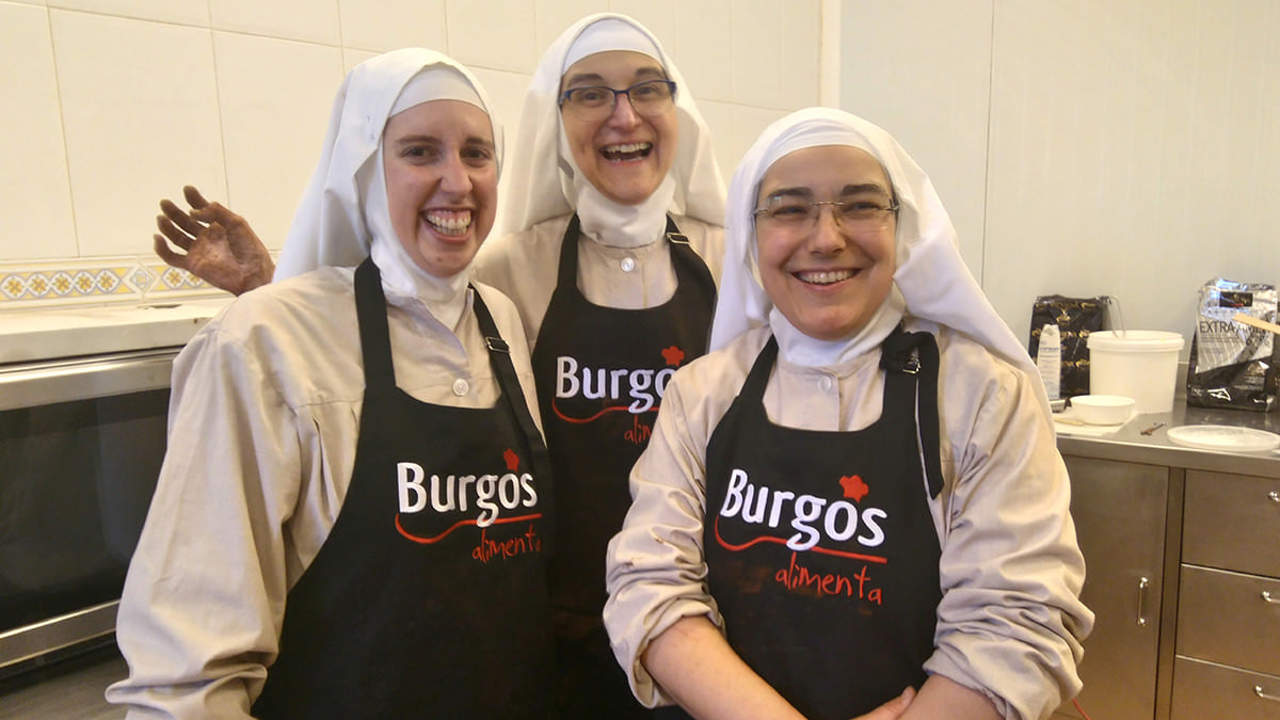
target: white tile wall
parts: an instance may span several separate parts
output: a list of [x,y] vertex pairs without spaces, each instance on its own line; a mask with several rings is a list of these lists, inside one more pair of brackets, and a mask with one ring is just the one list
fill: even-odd
[[465,2],[451,2],[446,5],[449,34],[449,55],[470,66],[527,73],[533,73],[540,48],[535,48],[534,29],[534,5],[528,0],[469,0]]
[[589,14],[610,11],[608,2],[604,0],[535,0],[534,9],[536,18],[535,31],[536,48],[538,56],[572,24],[577,20]]
[[1274,40],[1280,28],[1280,7],[1269,0],[1235,0],[1215,4],[1179,3],[1159,8],[1106,4],[996,3],[986,247],[986,288],[994,304],[1021,337],[1026,335],[1032,297],[1053,291],[1076,295],[1111,294],[1120,298],[1128,326],[1191,333],[1196,295],[1199,285],[1213,276],[1280,284],[1280,247],[1274,230],[1280,222],[1280,176],[1274,169],[1280,160],[1280,46]]
[[331,1],[299,0],[209,0],[213,27],[217,29],[249,33],[337,45],[340,41],[339,16],[337,3]]
[[349,72],[357,65],[377,55],[375,52],[348,48],[344,48],[342,52],[343,56],[343,63],[344,75]]
[[209,23],[209,0],[49,0],[48,5],[53,7],[167,22],[207,27]]
[[0,136],[0,157],[6,159],[0,165],[0,217],[4,218],[5,232],[0,235],[0,257],[35,258],[74,256],[77,252],[71,204],[47,10],[38,6],[0,3],[0,46],[12,53],[0,74],[0,94],[9,108],[21,108],[22,112],[6,113],[8,126]]
[[[891,4],[845,1],[842,8],[844,62],[841,74],[841,107],[889,130],[929,175],[943,201],[957,232],[963,257],[976,278],[982,282],[983,219],[986,194],[987,129],[990,94],[992,0],[957,0],[941,4],[926,0],[903,0]],[[904,29],[909,27],[910,47],[904,43]]]
[[339,0],[342,41],[344,46],[382,52],[405,47],[423,47],[446,51],[445,0]]
[[739,161],[758,136],[769,124],[785,115],[788,111],[712,101],[699,101],[698,106],[711,131],[714,152],[727,188]]
[[542,52],[570,23],[587,14],[604,11],[630,12],[655,31],[686,75],[686,88],[698,97],[713,129],[714,145],[726,177],[757,132],[786,109],[815,103],[819,1],[787,3],[786,13],[764,0],[740,3],[727,0],[365,0],[0,0],[0,91],[21,112],[0,114],[0,151],[8,160],[0,171],[6,191],[0,197],[6,227],[0,235],[0,265],[21,270],[23,261],[113,257],[151,260],[150,239],[159,198],[177,196],[183,184],[192,184],[246,216],[272,246],[280,245],[300,191],[313,168],[340,74],[379,51],[410,44],[443,49],[471,66],[485,84],[507,131],[509,157],[527,82]]
[[177,192],[184,181],[206,188],[214,196],[225,196],[222,147],[210,32],[206,30],[50,9],[74,205],[79,237],[79,255],[122,255],[149,251],[157,199]]
[[779,15],[775,30],[777,34],[778,54],[775,60],[779,69],[779,85],[777,99],[773,107],[791,109],[814,105],[818,102],[821,23],[821,4],[815,1],[803,2],[776,3]]
[[677,6],[686,3],[696,5],[699,1],[679,3],[674,0],[611,0],[608,10],[633,17],[648,28],[666,46],[676,34],[676,22]]
[[676,9],[676,29],[671,39],[664,39],[667,51],[671,53],[690,90],[699,101],[707,100],[733,102],[733,32],[731,23],[733,2],[729,0],[703,0],[699,2],[680,3]]
[[504,129],[506,162],[517,152],[515,145],[525,93],[532,75],[479,68],[474,68],[473,72],[484,87],[493,106],[492,110]]
[[226,199],[230,207],[251,220],[260,238],[275,250],[282,246],[296,207],[321,150],[333,100],[344,74],[341,51],[335,47],[216,31],[214,45],[229,194]]
[[[784,8],[791,9],[792,3],[781,4],[768,0],[737,0],[733,5],[731,53],[733,99],[743,103],[766,107],[778,107],[781,103],[781,84],[782,78],[780,37],[777,31]],[[736,22],[750,18],[751,22]]]

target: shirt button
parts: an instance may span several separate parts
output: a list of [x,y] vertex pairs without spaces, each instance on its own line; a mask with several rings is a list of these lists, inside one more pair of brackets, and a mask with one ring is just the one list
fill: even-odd
[[465,396],[469,390],[469,384],[467,380],[460,378],[455,380],[452,386],[453,393],[458,396]]
[[831,378],[826,376],[822,376],[819,381],[819,386],[823,392],[830,392],[833,386],[833,382]]
[[621,260],[620,266],[623,271],[629,273],[633,271],[636,266],[636,260],[632,257],[626,257]]

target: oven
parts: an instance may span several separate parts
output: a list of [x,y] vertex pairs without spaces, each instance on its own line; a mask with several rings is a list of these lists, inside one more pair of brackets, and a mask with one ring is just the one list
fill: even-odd
[[111,640],[117,607],[128,563],[141,531],[165,451],[169,380],[178,346],[70,358],[0,364],[0,678],[13,675],[34,664]]

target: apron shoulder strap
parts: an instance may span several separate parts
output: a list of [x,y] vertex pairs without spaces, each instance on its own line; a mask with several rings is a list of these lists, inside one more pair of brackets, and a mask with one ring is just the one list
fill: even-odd
[[[717,291],[714,279],[704,260],[693,249],[687,236],[681,233],[673,218],[668,213],[665,234],[670,244],[674,265],[678,274],[681,267],[691,272],[698,288],[702,293],[707,304],[713,312],[716,303]],[[682,282],[677,292],[685,289]]]
[[769,339],[758,354],[739,392],[739,397],[756,402],[762,402],[764,392],[778,353],[778,347],[775,335],[770,335]]
[[576,288],[578,268],[578,246],[581,223],[575,212],[571,217],[562,238],[558,267],[557,288],[566,285]]
[[540,478],[550,478],[550,465],[549,455],[541,434],[534,422],[513,365],[510,354],[510,347],[502,337],[492,316],[475,286],[469,285],[473,298],[473,308],[482,335],[489,353],[490,362],[502,392],[528,443],[536,476]]
[[356,269],[354,277],[354,290],[366,389],[385,391],[396,387],[389,336],[386,300],[381,286],[380,273],[371,258],[366,258]]
[[[885,412],[897,414],[913,408],[915,417],[897,417],[892,420],[904,422],[910,421],[917,429],[931,499],[936,498],[943,488],[943,482],[940,458],[940,441],[937,386],[939,363],[939,352],[934,336],[927,332],[906,333],[899,325],[883,343],[880,365],[886,372],[886,385]],[[914,403],[892,402],[903,395],[916,398]]]

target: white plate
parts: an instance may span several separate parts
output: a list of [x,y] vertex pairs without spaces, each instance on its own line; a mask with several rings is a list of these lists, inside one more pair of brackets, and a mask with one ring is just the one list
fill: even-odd
[[1169,440],[1177,444],[1189,447],[1214,450],[1231,450],[1249,452],[1270,451],[1280,446],[1280,435],[1256,429],[1221,425],[1191,425],[1171,428],[1167,433]]

